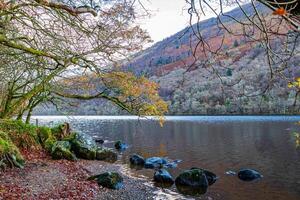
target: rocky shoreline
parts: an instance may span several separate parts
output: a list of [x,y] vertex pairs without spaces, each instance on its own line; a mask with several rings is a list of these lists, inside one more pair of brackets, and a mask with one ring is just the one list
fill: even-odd
[[[24,169],[13,168],[0,172],[0,199],[7,199],[11,200],[26,199],[38,200],[49,199],[95,199],[99,200],[114,199],[155,199],[155,190],[157,194],[157,189],[148,184],[146,180],[131,177],[125,173],[122,165],[93,160],[79,160],[75,161],[59,160],[52,160],[48,155],[42,155],[44,156],[27,159],[27,163]],[[114,171],[120,173],[124,179],[124,187],[118,190],[112,190],[100,186],[94,181],[87,181],[88,177],[107,171]]]
[[[0,176],[0,200],[17,200],[24,199],[28,200],[59,199],[149,199],[153,199],[155,188],[145,184],[146,181],[130,177],[124,173],[123,166],[109,162],[117,160],[118,154],[114,150],[98,146],[92,138],[87,135],[79,133],[71,133],[69,126],[67,123],[50,128],[46,127],[37,127],[30,125],[26,125],[19,121],[8,121],[1,122],[1,130],[6,132],[1,133]],[[101,174],[107,172],[116,172],[120,174],[124,182],[124,186],[118,190],[113,190],[101,187],[96,181],[88,180],[89,177]],[[24,148],[21,144],[27,144]]]
[[[139,169],[149,169],[154,171],[153,181],[149,181],[149,178],[138,178],[132,175],[126,164],[118,164],[114,162],[118,160],[120,152],[125,150],[129,146],[121,141],[115,143],[115,150],[102,146],[103,142],[95,139],[88,135],[83,133],[72,133],[69,129],[69,124],[66,123],[52,128],[42,127],[36,128],[36,136],[39,140],[40,146],[20,149],[20,151],[15,151],[20,155],[20,159],[15,159],[13,152],[2,164],[2,171],[0,171],[0,200],[9,199],[31,199],[35,200],[52,199],[122,199],[126,200],[131,199],[187,199],[178,193],[190,195],[194,198],[198,197],[201,199],[212,199],[210,195],[202,196],[203,194],[207,193],[208,187],[214,184],[218,179],[217,175],[205,169],[195,167],[183,170],[175,179],[168,171],[169,168],[176,168],[178,163],[182,160],[171,160],[161,157],[153,157],[145,158],[136,154],[131,155],[129,159],[130,166]],[[243,169],[238,172],[238,178],[244,181],[252,181],[263,177],[260,173],[251,169]],[[162,188],[171,188],[175,182],[177,192]],[[229,172],[230,175],[235,174],[235,172]],[[20,164],[14,167],[14,163]],[[10,161],[15,161],[10,165]]]

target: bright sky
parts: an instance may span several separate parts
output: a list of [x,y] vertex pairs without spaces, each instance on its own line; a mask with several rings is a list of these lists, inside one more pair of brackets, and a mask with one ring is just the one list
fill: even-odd
[[[147,9],[151,10],[152,15],[150,19],[146,19],[141,23],[141,27],[147,30],[151,37],[154,42],[157,42],[171,35],[176,33],[184,28],[189,25],[189,15],[187,11],[188,6],[185,0],[142,0],[143,4]],[[214,15],[211,13],[206,13],[206,16],[202,16],[202,20],[212,17]],[[223,10],[227,11],[233,8],[227,8]]]
[[179,31],[184,28],[188,25],[189,16],[186,9],[182,10],[187,7],[185,1],[186,0],[149,0],[147,1],[143,1],[146,8],[152,11],[152,15],[150,19],[143,20],[142,27],[148,31],[152,39],[155,42],[159,41]]

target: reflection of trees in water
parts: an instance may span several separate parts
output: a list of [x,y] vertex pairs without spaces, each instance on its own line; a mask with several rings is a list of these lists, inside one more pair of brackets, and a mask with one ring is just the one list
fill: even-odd
[[158,155],[161,157],[165,157],[169,154],[167,152],[166,145],[164,143],[160,143],[158,151]]
[[295,131],[293,135],[295,139],[296,149],[300,149],[300,134],[296,132]]
[[292,140],[296,141],[295,142],[295,145],[296,149],[300,149],[300,135],[299,131],[300,125],[300,121],[299,121],[295,123],[296,127],[293,127],[292,131],[293,129],[293,131],[291,135],[292,135]]

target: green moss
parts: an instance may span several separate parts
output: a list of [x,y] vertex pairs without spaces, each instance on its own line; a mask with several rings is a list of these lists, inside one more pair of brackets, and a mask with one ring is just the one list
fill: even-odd
[[89,177],[88,180],[96,180],[98,184],[104,187],[110,188],[113,189],[119,189],[123,187],[123,179],[121,175],[119,173],[115,172],[106,172],[101,174]]
[[76,138],[76,133],[72,133],[68,136],[67,136],[62,139],[63,141],[67,141],[71,142],[75,140]]
[[26,124],[19,120],[1,120],[0,123],[0,130],[7,133],[9,137],[14,143],[17,147],[22,148],[26,148],[28,149],[32,147],[38,147],[39,145],[39,138],[37,134],[37,128],[34,126],[30,124]]
[[65,122],[64,124],[55,125],[57,126],[51,128],[51,131],[54,137],[55,136],[58,140],[59,138],[59,140],[64,138],[64,131],[66,124]]
[[19,151],[19,150],[11,140],[8,135],[8,134],[2,131],[0,131],[0,168],[3,167],[7,166],[12,167],[17,167],[22,168],[24,165],[24,160],[22,156]]
[[39,127],[37,133],[38,131],[38,134],[39,140],[43,148],[45,148],[50,154],[51,152],[51,151],[53,144],[57,141],[56,137],[52,134],[52,129],[51,129],[47,127]]
[[77,133],[73,136],[74,138],[69,142],[72,144],[72,148],[73,152],[75,152],[78,157],[84,159],[92,160],[96,159],[97,146],[92,137],[86,134],[81,133]]
[[51,138],[48,138],[45,142],[43,146],[47,151],[47,152],[51,153],[52,148],[54,144],[56,141],[57,140],[53,137],[49,137]]
[[44,144],[47,139],[52,137],[52,133],[50,128],[46,127],[39,127],[37,130],[38,135],[40,143],[43,144]]
[[75,155],[71,152],[71,146],[70,142],[66,141],[58,141],[53,144],[51,154],[53,159],[60,159],[75,160],[77,159]]
[[110,162],[115,162],[117,159],[117,153],[113,151],[110,149],[102,148],[104,149],[97,149],[96,154],[96,159],[98,160],[102,160]]
[[62,131],[62,126],[64,125],[61,124],[59,125],[58,125],[54,127],[51,128],[51,131],[53,135],[57,137],[60,136],[60,135]]

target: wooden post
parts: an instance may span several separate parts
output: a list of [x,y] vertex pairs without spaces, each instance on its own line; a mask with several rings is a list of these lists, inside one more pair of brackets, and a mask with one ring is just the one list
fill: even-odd
[[38,128],[39,123],[38,125],[38,119],[36,117],[36,125]]

